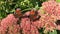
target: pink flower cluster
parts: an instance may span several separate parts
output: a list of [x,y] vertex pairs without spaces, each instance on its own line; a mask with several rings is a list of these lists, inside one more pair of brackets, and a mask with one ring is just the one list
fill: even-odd
[[56,13],[55,9],[57,5],[58,4],[54,1],[47,1],[49,2],[45,2],[42,4],[43,8],[44,11],[49,14],[54,14],[55,11]]
[[[54,15],[54,20],[56,21],[50,20],[52,21],[54,22],[51,22],[56,24],[55,22],[58,20],[60,20],[60,3],[58,3],[54,1],[47,1],[49,2],[44,2],[42,5],[42,9],[45,10],[43,11],[47,13],[45,14],[48,14],[50,19],[51,19],[51,15],[53,17]],[[59,25],[57,25],[57,29],[60,30],[60,29]],[[48,19],[47,19],[47,20],[51,21]],[[46,16],[46,18],[47,18],[47,17]]]
[[25,34],[39,34],[38,30],[36,26],[37,24],[37,27],[39,23],[37,22],[36,21],[34,26],[33,22],[34,24],[34,22],[30,21],[30,19],[28,18],[22,18],[21,24],[20,25],[22,29],[22,33]]
[[47,1],[49,2],[44,2],[42,5],[44,11],[49,14],[53,14],[58,16],[59,14],[60,16],[60,3],[58,3],[54,1]]
[[42,15],[40,19],[35,21],[31,21],[30,18],[26,17],[22,18],[21,17],[20,24],[17,24],[18,18],[15,18],[13,14],[9,14],[6,18],[2,19],[0,29],[0,34],[40,34],[40,31],[39,33],[38,29],[45,28],[44,32],[45,30],[50,31],[51,31],[56,28],[56,24],[54,23],[52,23],[56,20],[54,15],[49,16],[49,15],[46,14]]
[[[56,21],[56,16],[52,15],[51,16],[50,15],[43,15],[42,18],[40,20],[42,20],[39,22],[44,23],[44,26],[43,27],[46,29],[44,31],[53,31],[54,29],[56,29],[57,26],[55,22]],[[46,33],[46,32],[43,32]],[[41,21],[42,21],[42,22]]]
[[[52,14],[53,15],[46,14],[41,15],[41,18],[38,19],[40,20],[33,21],[29,20],[31,19],[27,17],[23,18],[21,18],[21,23],[20,24],[22,31],[23,34],[38,34],[41,33],[37,30],[43,28],[44,28],[44,33],[46,33],[46,31],[51,31],[55,30],[57,26],[55,22],[57,19],[57,17],[56,16]],[[39,12],[39,11],[38,10],[38,12]],[[27,13],[28,13],[28,12],[27,11]],[[38,14],[39,16],[39,13]],[[32,31],[31,32],[31,30],[32,30]]]
[[[2,19],[2,21],[0,22],[0,34],[40,34],[40,32],[38,30],[42,28],[44,29],[44,33],[47,33],[47,31],[53,31],[54,29],[59,29],[60,30],[60,27],[58,25],[56,25],[56,23],[55,23],[57,20],[60,20],[60,4],[59,3],[57,3],[55,1],[48,1],[48,2],[45,2],[42,4],[42,10],[41,9],[38,11],[39,12],[37,15],[42,16],[38,20],[34,21],[31,20],[31,18],[28,17],[30,15],[30,12],[27,12],[23,16],[26,16],[26,17],[23,17],[19,19],[19,18],[16,18],[13,14],[9,14],[6,18]],[[45,13],[42,15],[42,13],[41,12],[44,11]],[[18,22],[20,23],[18,24]],[[40,10],[41,10],[41,11]],[[58,27],[57,26],[58,26]]]
[[6,18],[2,19],[0,29],[0,34],[18,34],[20,32],[18,32],[20,27],[19,26],[17,23],[17,21],[18,19],[14,17],[14,15],[13,14],[9,14]]

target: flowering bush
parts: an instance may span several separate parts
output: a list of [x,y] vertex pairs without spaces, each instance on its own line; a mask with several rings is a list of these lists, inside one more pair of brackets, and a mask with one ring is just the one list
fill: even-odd
[[[27,12],[23,14],[21,12],[19,13],[20,10],[19,10],[14,14],[10,14],[6,17],[0,21],[0,34],[57,34],[57,31],[55,30],[60,30],[60,3],[58,3],[54,1],[47,1],[49,2],[44,2],[42,3],[42,7],[38,10],[36,10],[32,9],[32,10]],[[42,30],[42,31],[41,32],[41,30]]]

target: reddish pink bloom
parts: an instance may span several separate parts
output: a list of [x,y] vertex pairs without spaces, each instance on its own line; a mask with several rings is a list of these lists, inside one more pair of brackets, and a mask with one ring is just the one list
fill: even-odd
[[60,25],[59,26],[58,24],[57,29],[60,30]]
[[8,28],[9,30],[9,27],[15,24],[16,24],[17,20],[17,18],[15,18],[13,14],[9,14],[6,18],[2,19],[0,28],[0,32],[3,34],[3,33],[6,34],[7,30]]
[[[23,34],[39,34],[37,27],[39,26],[38,24],[39,24],[39,21],[35,21],[35,24],[34,23],[33,21],[30,21],[30,19],[29,18],[23,18],[21,19],[21,23],[20,25],[22,29],[22,32]],[[37,25],[35,26],[35,25]]]
[[49,14],[54,14],[55,10],[55,8],[58,4],[54,1],[47,1],[49,2],[45,2],[42,4],[43,10]]

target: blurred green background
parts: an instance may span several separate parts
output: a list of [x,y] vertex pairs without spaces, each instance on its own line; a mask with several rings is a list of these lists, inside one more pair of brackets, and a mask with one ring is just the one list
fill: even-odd
[[15,12],[15,8],[19,7],[23,12],[25,12],[32,9],[32,8],[39,9],[40,6],[41,8],[41,4],[45,1],[47,0],[0,0],[0,19],[1,19],[7,16],[8,14],[13,13]]

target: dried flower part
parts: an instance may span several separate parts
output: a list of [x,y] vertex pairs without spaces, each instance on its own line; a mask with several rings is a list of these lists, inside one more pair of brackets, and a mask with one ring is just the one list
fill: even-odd
[[1,25],[1,19],[0,21],[0,27]]

